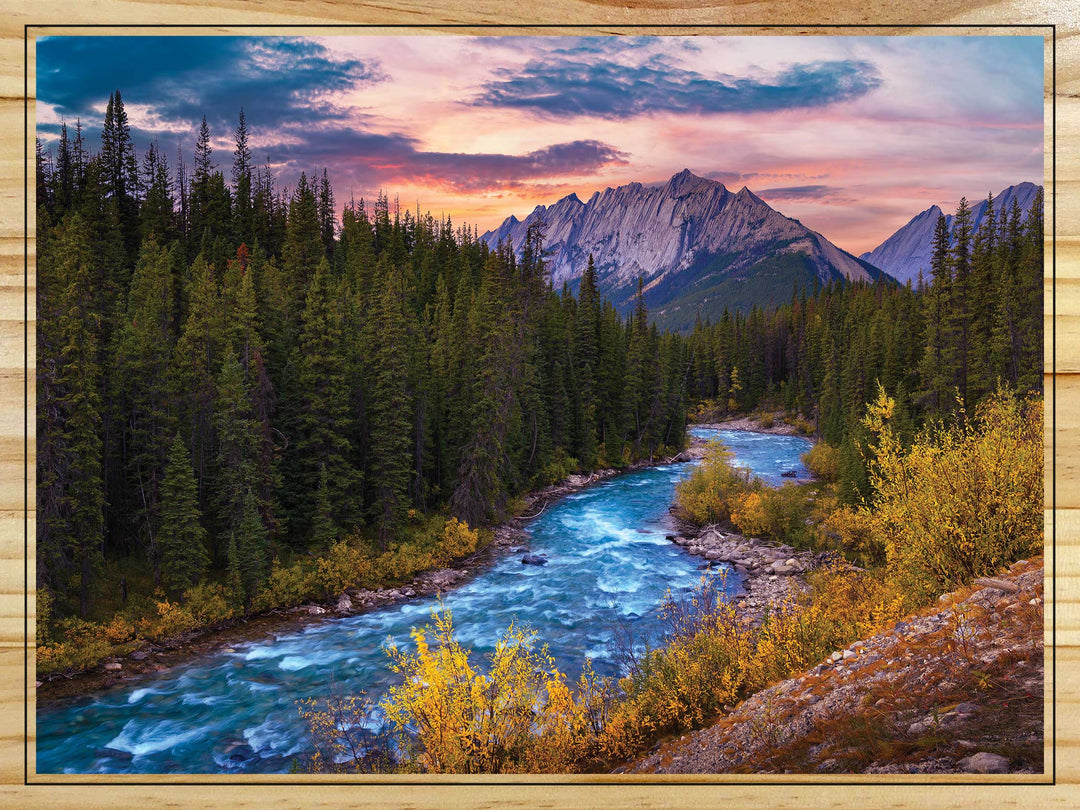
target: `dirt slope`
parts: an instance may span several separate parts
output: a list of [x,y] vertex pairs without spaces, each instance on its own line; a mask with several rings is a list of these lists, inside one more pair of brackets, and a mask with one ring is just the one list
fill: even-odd
[[668,742],[623,770],[630,772],[683,773],[753,772],[758,773],[1041,773],[1043,769],[1043,560],[1018,561],[997,579],[977,581],[974,587],[946,595],[935,606],[896,624],[891,630],[856,643],[798,677],[777,684],[745,700],[711,727]]

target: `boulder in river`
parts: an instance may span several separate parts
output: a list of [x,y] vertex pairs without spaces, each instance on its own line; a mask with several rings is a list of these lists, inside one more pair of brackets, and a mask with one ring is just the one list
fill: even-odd
[[110,758],[127,761],[133,759],[133,754],[130,752],[107,747],[103,747],[95,750],[94,755],[98,758]]
[[781,477],[790,478],[797,478],[797,471],[793,470],[786,470],[781,473]]
[[533,554],[525,554],[521,560],[522,564],[540,566],[546,565],[548,561],[547,559],[539,555]]

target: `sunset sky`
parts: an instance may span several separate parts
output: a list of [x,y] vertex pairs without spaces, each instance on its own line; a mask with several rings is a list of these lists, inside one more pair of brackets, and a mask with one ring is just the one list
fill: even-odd
[[647,37],[465,37],[439,35],[294,38],[218,37],[54,37],[37,40],[37,132],[46,144],[55,144],[61,120],[81,119],[90,145],[96,152],[108,95],[120,89],[139,153],[155,139],[175,169],[178,147],[188,163],[203,114],[211,127],[216,165],[229,177],[237,112],[244,107],[256,161],[273,165],[281,184],[292,185],[301,172],[328,169],[340,205],[351,197],[371,199],[381,188],[408,206],[488,228],[575,191],[583,200],[609,185],[661,182],[684,168],[723,182],[734,191],[745,185],[769,203],[856,254],[872,248],[933,202],[950,212],[962,194],[975,199],[1020,181],[1043,182],[1043,42],[1041,37]]

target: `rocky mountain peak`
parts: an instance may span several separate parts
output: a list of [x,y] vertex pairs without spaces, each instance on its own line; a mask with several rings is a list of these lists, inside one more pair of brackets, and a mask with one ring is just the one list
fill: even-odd
[[[864,254],[859,258],[882,270],[903,283],[916,280],[921,270],[926,281],[932,278],[930,263],[934,233],[938,220],[943,214],[942,208],[935,204],[918,214],[874,249]],[[1011,208],[1014,199],[1026,215],[1040,188],[1032,182],[1023,182],[1008,187],[994,196],[994,210],[999,213],[1003,208]],[[979,228],[987,211],[987,200],[985,196],[980,198],[969,197],[968,202],[971,210],[973,231]],[[954,218],[953,214],[944,214],[947,226],[951,234]]]
[[[481,236],[491,246],[511,238],[515,246],[524,245],[524,232],[538,219],[546,224],[545,240],[552,283],[559,288],[565,281],[574,286],[593,255],[601,293],[622,309],[628,307],[639,277],[645,278],[649,307],[659,307],[692,290],[699,300],[693,314],[680,309],[679,324],[687,314],[691,325],[698,312],[718,316],[725,309],[748,305],[748,294],[758,303],[789,299],[793,283],[804,286],[833,279],[870,280],[877,272],[828,242],[825,238],[773,209],[745,186],[734,195],[722,184],[684,169],[662,184],[646,185],[636,182],[596,192],[583,204],[575,193],[535,210],[521,222],[510,217],[498,228]],[[702,291],[721,283],[739,291],[742,297],[704,296]],[[738,285],[739,279],[752,278],[765,268],[776,276],[775,282]]]

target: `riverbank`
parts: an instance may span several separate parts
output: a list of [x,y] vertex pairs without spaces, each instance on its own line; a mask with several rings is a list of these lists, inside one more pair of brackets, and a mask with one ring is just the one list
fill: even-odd
[[110,656],[92,668],[75,673],[57,674],[36,683],[36,699],[42,703],[76,696],[162,673],[200,657],[214,652],[292,632],[327,619],[361,614],[395,604],[440,594],[462,585],[489,568],[505,554],[526,551],[529,538],[524,525],[539,515],[551,504],[574,492],[626,473],[689,459],[694,455],[682,453],[674,457],[641,461],[621,469],[606,469],[569,476],[561,482],[524,495],[519,514],[495,528],[493,541],[473,554],[454,562],[450,566],[421,572],[406,583],[396,587],[348,588],[332,600],[308,602],[291,608],[281,608],[192,630],[169,639],[146,642],[124,657]]
[[764,614],[808,590],[804,575],[821,566],[846,564],[842,556],[836,552],[798,551],[786,544],[772,545],[755,538],[748,538],[713,525],[694,531],[686,531],[670,536],[673,542],[705,561],[704,569],[727,564],[739,579],[741,591],[734,599],[739,613],[747,624],[760,625]]
[[851,644],[805,672],[750,696],[712,726],[667,742],[618,772],[680,774],[737,773],[1030,774],[1043,772],[1044,660],[1043,560],[1020,560],[994,578],[976,580],[973,586],[944,595],[934,606],[896,622],[890,629]]

